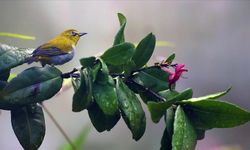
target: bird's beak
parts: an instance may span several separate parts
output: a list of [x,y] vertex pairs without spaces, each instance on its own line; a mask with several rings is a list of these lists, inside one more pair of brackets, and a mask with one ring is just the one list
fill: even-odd
[[78,34],[79,36],[80,37],[86,34],[88,33],[86,33],[82,32]]

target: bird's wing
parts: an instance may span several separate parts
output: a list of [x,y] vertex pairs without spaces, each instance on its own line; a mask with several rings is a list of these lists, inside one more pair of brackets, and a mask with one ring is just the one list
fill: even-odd
[[58,48],[53,46],[49,47],[43,47],[41,46],[39,47],[35,50],[33,52],[33,56],[56,56],[66,54],[68,54],[62,51]]

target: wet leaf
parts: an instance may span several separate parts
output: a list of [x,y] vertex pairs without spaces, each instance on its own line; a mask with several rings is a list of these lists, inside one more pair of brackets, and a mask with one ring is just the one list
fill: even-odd
[[41,107],[36,104],[32,104],[27,106],[15,109],[11,111],[11,119],[12,127],[18,140],[22,146],[25,150],[37,150],[40,146],[44,138],[45,132],[45,126],[44,115]]
[[121,13],[118,13],[118,17],[120,24],[120,28],[115,37],[113,45],[114,46],[122,43],[125,42],[124,32],[126,24],[127,21],[125,16]]
[[151,102],[151,101],[147,103],[148,108],[150,112],[151,116],[153,122],[158,123],[162,117],[165,113],[168,108],[178,101],[180,101],[184,100],[189,99],[191,98],[193,93],[192,89],[189,89],[189,88],[185,90],[169,99],[168,99],[164,102]]
[[23,71],[8,83],[2,91],[0,91],[0,99],[2,99],[0,102],[0,108],[3,109],[11,109],[16,106],[20,106],[43,101],[48,99],[55,95],[61,88],[62,86],[63,80],[61,76],[62,72],[55,67],[49,66],[48,65],[44,67],[32,67]]
[[101,57],[105,63],[116,66],[117,65],[121,65],[125,64],[129,61],[130,61],[134,53],[134,45],[130,43],[125,42],[114,46],[105,51],[103,55]]
[[209,100],[197,100],[189,99],[191,100],[182,101],[181,104],[182,105],[186,113],[194,124],[198,129],[202,129],[221,128],[228,128],[238,126],[243,124],[249,121],[250,119],[250,112],[247,111],[240,107],[235,105],[228,102],[213,100],[207,99]]
[[133,135],[133,139],[138,140],[142,137],[145,131],[146,125],[146,121],[145,114],[142,108],[141,104],[139,100],[133,92],[124,84],[122,80],[118,78],[116,81],[116,86],[119,103],[119,107],[121,111],[122,115],[123,118],[128,127],[131,131]]
[[73,96],[72,111],[75,112],[79,112],[85,109],[93,102],[92,97],[92,83],[90,75],[90,73],[89,69],[85,69],[87,68],[84,69],[80,71],[81,75],[80,82],[80,85],[78,85],[79,83],[76,81],[78,80],[77,78],[75,82],[73,82],[73,86],[76,87],[76,88],[75,92]]
[[102,132],[106,130],[109,131],[114,127],[119,120],[120,118],[120,114],[118,110],[113,116],[105,115],[98,105],[95,103],[88,107],[88,113],[91,121],[93,125],[98,132]]
[[146,36],[146,37],[142,39],[138,45],[135,50],[135,52],[132,58],[132,59],[136,66],[136,69],[138,69],[144,66],[149,60],[153,53],[155,46],[156,40],[155,36],[151,33]]
[[92,67],[94,66],[96,59],[96,58],[92,56],[90,57],[82,58],[81,57],[80,62],[83,68]]
[[173,135],[172,140],[172,144],[173,150],[195,150],[195,148],[197,141],[196,142],[197,137],[195,129],[189,120],[189,119],[185,114],[181,106],[178,106],[175,114],[174,125]]
[[28,48],[19,48],[0,43],[0,73],[2,73],[6,71],[10,70],[10,69],[22,64],[25,63],[27,58],[30,57],[34,49]]
[[111,116],[115,114],[118,110],[118,101],[116,93],[116,90],[114,86],[108,84],[104,85],[99,84],[95,83],[93,85],[93,95],[95,99],[95,100],[99,107],[103,112],[106,115],[111,115]]

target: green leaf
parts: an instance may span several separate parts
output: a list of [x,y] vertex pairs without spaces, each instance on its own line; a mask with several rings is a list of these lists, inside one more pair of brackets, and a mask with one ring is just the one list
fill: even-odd
[[128,127],[131,131],[134,139],[137,141],[142,137],[145,131],[146,125],[146,121],[145,114],[142,108],[141,104],[139,100],[136,96],[134,92],[133,92],[125,85],[121,79],[117,78],[116,82],[116,86],[119,103],[119,107],[121,111],[122,115],[123,118]]
[[45,132],[45,124],[43,112],[41,107],[36,104],[32,104],[27,106],[15,109],[11,111],[11,119],[12,127],[18,140],[22,146],[25,150],[37,150],[40,146],[44,138]]
[[196,142],[197,137],[196,132],[194,128],[188,118],[185,114],[183,110],[180,106],[178,106],[175,114],[174,125],[174,130],[172,140],[172,144],[173,150],[195,150]]
[[166,62],[169,64],[171,64],[175,58],[175,53],[171,54],[167,59]]
[[[153,94],[148,92],[149,91],[143,91],[139,89],[140,88],[137,88],[138,91],[138,89],[140,90],[138,92],[141,98],[146,104],[151,101],[155,102],[159,102],[159,98],[158,98],[154,95]],[[160,91],[158,94],[167,100],[170,99],[178,94],[178,92],[177,92],[173,89],[171,90],[167,89],[169,90]]]
[[167,111],[165,121],[166,119],[166,125],[161,141],[161,146],[160,150],[172,150],[172,144],[171,146],[172,140],[173,130],[173,126],[175,114],[173,107],[170,107]]
[[120,114],[118,110],[113,116],[105,115],[98,105],[95,103],[94,103],[89,107],[88,108],[88,113],[91,121],[93,125],[98,132],[102,132],[106,130],[109,131],[114,127],[119,120],[120,118]]
[[186,113],[194,124],[196,128],[201,129],[222,128],[228,128],[238,126],[243,124],[249,121],[250,119],[250,112],[247,111],[233,104],[227,102],[211,100],[197,100],[189,99],[191,100],[182,101],[181,103],[183,106]]
[[144,66],[149,60],[153,53],[155,46],[156,40],[155,36],[151,33],[146,36],[146,37],[142,39],[136,48],[135,52],[132,58],[132,59],[136,65],[136,69],[138,69]]
[[125,16],[123,14],[119,13],[118,12],[118,17],[120,24],[120,28],[118,32],[115,37],[113,45],[114,46],[122,43],[125,42],[124,31],[126,24],[127,21]]
[[212,99],[216,99],[221,97],[227,94],[231,89],[231,87],[226,90],[221,92],[220,92],[208,95],[196,98],[192,98],[192,100],[203,100]]
[[22,64],[25,63],[27,58],[30,57],[34,49],[28,48],[19,48],[0,43],[0,73],[10,70],[10,69]]
[[165,129],[162,136],[161,141],[161,145],[160,150],[172,150],[172,144],[171,146],[172,137],[169,137],[169,134],[166,127],[165,128]]
[[1,92],[0,90],[0,99],[2,99],[0,102],[0,109],[12,109],[13,107],[25,105],[32,103],[40,102],[48,99],[55,95],[61,88],[63,81],[62,77],[61,76],[62,72],[55,67],[53,67],[48,65],[44,67],[32,67],[23,71],[16,77],[9,82]]
[[126,76],[130,76],[133,70],[134,71],[136,67],[136,66],[133,60],[130,60],[130,61],[123,65],[122,67],[124,71],[124,73]]
[[100,69],[101,69],[101,65],[100,62],[97,62],[91,69],[91,74],[92,82],[95,82]]
[[72,111],[75,112],[79,112],[85,109],[93,102],[92,97],[92,83],[89,71],[90,70],[86,68],[80,71],[81,74],[81,78],[80,85],[76,85],[80,83],[73,82],[73,85],[77,87],[73,96]]
[[108,68],[106,64],[102,59],[98,59],[98,61],[99,61],[101,65],[98,73],[97,74],[96,79],[95,81],[101,84],[105,84],[103,85],[107,84],[107,83],[109,79],[109,72]]
[[161,70],[160,68],[157,68],[153,67],[155,68],[149,68],[143,69],[143,70],[138,72],[138,73],[134,75],[133,80],[137,83],[144,86],[145,87],[150,89],[154,91],[155,92],[164,91],[162,90],[167,90],[169,87],[168,81],[169,75],[166,71]]
[[75,78],[71,77],[71,81],[74,91],[76,92],[79,88],[81,84],[81,79],[79,78]]
[[83,68],[92,67],[94,66],[96,59],[95,57],[91,56],[92,57],[88,57],[80,59],[80,64],[81,64]]
[[[170,89],[172,90],[167,89],[169,90],[160,91],[159,94],[160,95],[166,99],[166,101],[167,101],[173,98],[179,94],[177,91]],[[191,91],[186,93],[187,95],[187,97],[192,97],[192,92]],[[189,96],[190,93],[191,96]]]
[[172,137],[173,131],[173,127],[175,115],[175,108],[173,107],[169,107],[171,108],[167,109],[165,116],[166,127],[169,134],[169,137]]
[[134,53],[134,45],[130,43],[125,42],[114,46],[105,51],[103,55],[101,57],[105,63],[112,65],[120,65],[125,64],[129,61],[130,61]]
[[93,95],[96,101],[96,102],[105,115],[108,115],[113,116],[118,110],[118,101],[116,93],[116,91],[115,87],[109,84],[104,85],[95,83],[93,85]]
[[110,73],[122,73],[124,71],[124,67],[123,69],[124,65],[115,65],[117,66],[107,64],[109,69]]
[[180,93],[170,99],[166,99],[168,100],[164,102],[153,102],[149,101],[147,104],[149,110],[151,115],[151,118],[154,123],[158,123],[162,117],[165,113],[168,108],[178,101],[189,99],[191,98],[193,93],[191,88],[190,90],[189,88]]
[[[80,133],[72,142],[74,145],[76,149],[75,150],[83,150],[82,149],[83,147],[86,142],[86,140],[89,134],[91,128],[89,127],[85,127]],[[62,148],[59,149],[61,150],[73,150],[75,149],[72,149],[72,146],[68,143],[64,145],[63,144]]]
[[7,70],[7,71],[0,73],[0,81],[7,81],[10,75],[10,70]]

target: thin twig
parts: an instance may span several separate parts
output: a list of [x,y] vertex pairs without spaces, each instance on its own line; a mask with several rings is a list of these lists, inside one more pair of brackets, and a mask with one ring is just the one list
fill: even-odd
[[75,146],[72,141],[71,141],[69,137],[60,125],[53,116],[47,108],[42,102],[41,105],[52,121],[59,130],[69,144],[73,150],[77,150]]
[[79,70],[75,68],[71,71],[66,73],[64,73],[60,76],[63,78],[70,78],[72,74],[73,74]]

